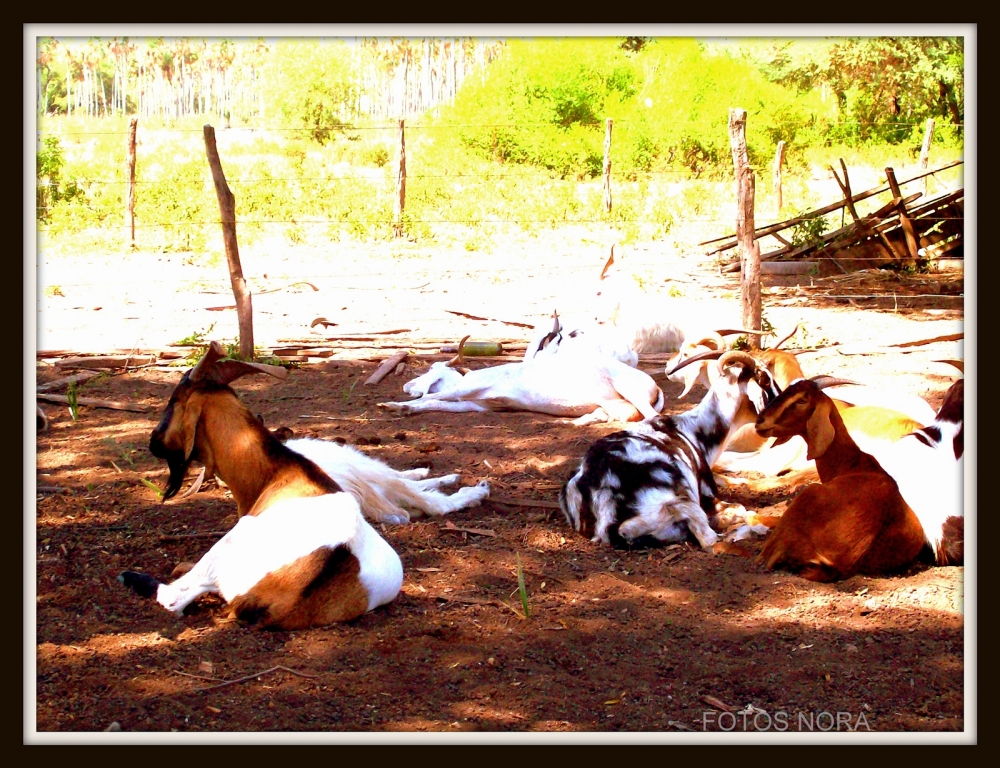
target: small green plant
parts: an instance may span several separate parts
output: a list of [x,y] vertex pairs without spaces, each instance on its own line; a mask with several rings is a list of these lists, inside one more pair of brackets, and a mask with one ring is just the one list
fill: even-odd
[[[762,346],[763,340],[768,337],[776,337],[776,333],[774,327],[762,312],[761,323],[761,331],[764,333],[759,337],[758,346]],[[750,349],[750,344],[746,335],[741,335],[732,343],[732,349],[737,350],[746,350]]]
[[349,388],[345,387],[341,389],[341,396],[342,402],[345,407],[348,403],[348,401],[359,379],[355,379],[352,383]]
[[518,552],[516,555],[517,570],[518,592],[520,598],[523,614],[525,619],[530,619],[530,612],[526,587],[523,569]]
[[211,333],[215,326],[215,322],[207,328],[193,333],[173,343],[179,346],[200,346],[205,345],[206,337]]
[[150,481],[145,478],[140,478],[140,481],[148,488],[155,492],[158,497],[163,497],[163,491],[156,485]]
[[79,411],[76,382],[71,382],[67,391],[67,398],[70,414],[74,422],[78,421]]

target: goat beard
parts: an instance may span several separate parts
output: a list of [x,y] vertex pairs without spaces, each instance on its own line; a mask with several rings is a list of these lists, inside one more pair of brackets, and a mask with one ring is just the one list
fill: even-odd
[[182,451],[170,451],[160,458],[166,459],[169,470],[169,476],[166,489],[164,491],[162,499],[164,502],[177,494],[183,485],[192,457],[185,458]]

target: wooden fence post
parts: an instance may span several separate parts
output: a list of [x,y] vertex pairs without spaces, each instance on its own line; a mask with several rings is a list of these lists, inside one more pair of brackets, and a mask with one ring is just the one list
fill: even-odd
[[210,125],[205,125],[203,129],[207,155],[212,174],[219,205],[225,248],[234,296],[236,301],[240,337],[239,342],[239,355],[245,361],[254,361],[254,347],[252,313],[252,300],[243,275],[238,250],[236,232],[235,198],[226,181],[217,149],[214,128]]
[[135,239],[135,227],[134,214],[135,192],[136,148],[137,117],[133,116],[129,121],[127,136],[126,178],[125,215],[125,234],[127,247],[134,250],[136,246]]
[[403,222],[403,214],[405,206],[406,165],[404,120],[400,119],[398,123],[399,134],[398,145],[397,194],[395,209],[394,236],[398,238],[403,236],[404,229]]
[[611,161],[610,157],[613,120],[610,118],[606,118],[606,130],[604,146],[603,178],[604,180],[604,205],[606,212],[610,213],[612,209],[612,201],[610,181],[611,169]]
[[780,140],[777,145],[773,168],[773,182],[776,198],[776,218],[779,216],[783,205],[782,186],[782,167],[785,153],[786,143],[784,140]]
[[[731,108],[729,114],[729,128],[737,191],[737,215],[736,224],[739,246],[741,269],[742,322],[746,329],[762,330],[760,271],[760,251],[755,238],[754,211],[755,184],[753,171],[749,164],[745,133],[747,112],[743,109]],[[760,337],[751,335],[748,340],[751,349],[759,349]]]
[[[932,139],[935,123],[933,119],[929,118],[926,124],[925,133],[920,156],[920,170],[925,172],[928,166],[930,147]],[[928,192],[928,183],[929,177],[925,176],[923,180],[923,193],[926,198]]]
[[919,247],[912,222],[906,212],[905,202],[902,202],[902,195],[892,167],[887,167],[885,171],[891,194],[896,198],[900,199],[899,212],[900,224],[904,234],[907,256],[903,260],[904,266],[915,267],[919,258],[918,251]]

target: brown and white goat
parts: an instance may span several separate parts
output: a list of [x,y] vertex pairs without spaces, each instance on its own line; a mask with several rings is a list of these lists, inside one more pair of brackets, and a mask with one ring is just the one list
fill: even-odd
[[402,585],[402,565],[397,554],[363,517],[358,501],[312,461],[282,445],[240,401],[228,384],[243,375],[263,372],[283,378],[285,369],[223,359],[224,349],[214,341],[205,356],[182,377],[150,439],[150,452],[167,462],[170,472],[164,500],[178,493],[191,461],[201,461],[210,475],[218,476],[230,489],[243,518],[183,576],[167,585],[146,574],[125,570],[118,579],[141,596],[154,598],[164,607],[178,614],[202,593],[217,592],[228,602],[233,617],[271,628],[291,630],[350,620],[394,599]]
[[768,537],[758,561],[769,569],[786,569],[813,581],[827,582],[845,579],[856,574],[877,575],[899,571],[914,562],[925,546],[924,533],[918,518],[902,497],[895,481],[870,454],[862,452],[849,434],[838,409],[822,389],[842,381],[822,376],[795,381],[757,417],[756,430],[764,437],[775,437],[779,443],[798,435],[804,439],[808,447],[808,458],[814,460],[822,483],[806,486],[792,501]]

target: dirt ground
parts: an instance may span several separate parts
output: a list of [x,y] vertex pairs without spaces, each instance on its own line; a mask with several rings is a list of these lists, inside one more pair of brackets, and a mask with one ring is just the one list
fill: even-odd
[[[764,731],[772,734],[966,731],[969,668],[966,657],[964,568],[916,566],[892,578],[857,577],[826,586],[762,568],[752,560],[762,543],[753,539],[713,554],[691,544],[628,551],[597,546],[571,531],[558,509],[557,494],[590,443],[616,426],[577,427],[547,415],[524,413],[394,415],[376,407],[380,401],[405,399],[401,385],[444,355],[435,346],[465,336],[505,340],[512,360],[531,332],[511,322],[542,322],[577,276],[583,281],[603,252],[560,254],[555,266],[540,267],[527,247],[505,261],[464,253],[432,257],[411,253],[338,254],[337,265],[319,256],[245,257],[244,268],[254,292],[257,345],[321,345],[333,351],[294,368],[285,382],[250,376],[233,384],[243,401],[270,426],[346,443],[399,469],[429,465],[434,473],[460,472],[464,486],[488,479],[492,497],[479,507],[381,530],[405,564],[404,586],[396,601],[347,624],[296,632],[264,631],[227,622],[222,599],[203,596],[180,619],[126,591],[115,579],[123,569],[139,569],[165,579],[178,562],[198,559],[235,521],[235,503],[214,483],[184,502],[163,504],[147,482],[163,487],[167,468],[148,452],[148,437],[184,368],[161,365],[96,376],[79,387],[78,396],[145,405],[147,413],[81,406],[75,421],[65,405],[43,404],[52,424],[37,435],[34,599],[35,647],[26,649],[25,741],[95,731],[106,741],[142,734],[164,742],[192,733],[295,732],[303,735],[397,733],[633,734],[637,740],[711,739],[720,732]],[[937,360],[956,356],[949,343],[890,349],[889,345],[961,331],[964,315],[961,276],[906,277],[855,274],[838,278],[765,278],[765,317],[781,332],[802,321],[816,350],[800,356],[806,372],[835,374],[924,396],[935,409],[957,373]],[[207,338],[235,338],[235,311],[211,309],[232,301],[224,266],[186,263],[181,256],[147,255],[147,261],[92,263],[46,263],[38,270],[38,347],[37,382],[49,382],[75,370],[57,365],[71,352],[89,354],[124,348],[158,349],[215,323]],[[646,249],[636,259],[659,290],[678,285],[685,297],[728,302],[739,318],[738,277]],[[781,514],[793,491],[735,488],[723,497],[765,514]],[[412,350],[404,371],[365,385],[378,363],[403,347]],[[668,413],[680,413],[701,400],[703,389],[677,401],[680,385],[663,381]],[[517,583],[518,561],[523,568],[530,615],[523,615]]]

